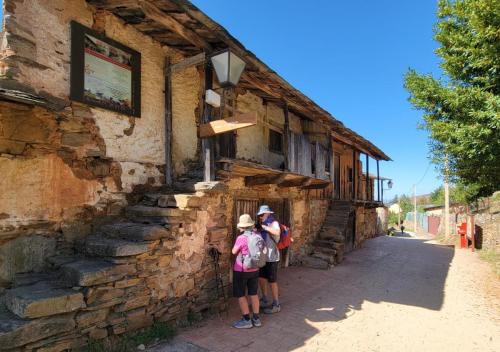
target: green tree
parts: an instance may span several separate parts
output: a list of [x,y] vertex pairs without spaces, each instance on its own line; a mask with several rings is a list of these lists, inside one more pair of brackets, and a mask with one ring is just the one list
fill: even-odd
[[445,155],[449,158],[449,174],[452,182],[463,184],[467,189],[466,193],[468,202],[489,195],[500,188],[500,4],[499,0],[440,0],[438,6],[438,21],[435,27],[435,39],[441,44],[436,53],[442,60],[440,64],[445,76],[437,79],[430,75],[422,75],[410,69],[405,76],[405,86],[410,94],[410,102],[417,108],[424,112],[424,122],[421,127],[430,131],[430,150],[434,162],[440,167],[444,166]]
[[[459,184],[450,185],[449,190],[450,203],[453,204],[457,203],[461,204],[465,204],[471,196],[468,192],[471,190],[467,187],[461,183],[457,183]],[[440,186],[433,191],[430,196],[430,200],[432,204],[437,205],[444,205],[445,203],[444,187]]]

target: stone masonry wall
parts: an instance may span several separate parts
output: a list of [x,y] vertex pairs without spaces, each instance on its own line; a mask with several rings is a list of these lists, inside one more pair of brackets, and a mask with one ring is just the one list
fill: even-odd
[[361,206],[357,206],[355,210],[356,214],[356,231],[355,246],[357,247],[361,245],[365,240],[375,237],[382,233],[379,231],[380,227],[379,225],[380,221],[376,208],[365,208]]
[[[90,234],[93,222],[100,217],[117,215],[127,203],[126,195],[138,185],[161,185],[164,181],[164,61],[166,56],[171,56],[174,62],[183,59],[180,55],[154,41],[107,12],[98,12],[83,0],[5,0],[3,29],[0,47],[0,87],[28,92],[44,97],[51,105],[50,109],[0,101],[0,207],[0,252],[4,255],[0,268],[0,287],[12,279],[14,273],[42,269],[44,258],[58,250],[69,249],[77,240]],[[70,56],[70,23],[71,19],[93,28],[141,53],[141,118],[134,118],[102,109],[69,101]],[[181,117],[185,116],[178,106],[185,106],[194,111],[193,104],[197,103],[196,75],[190,69],[173,76],[174,96],[174,112]],[[180,142],[187,146],[193,145],[180,136]]]
[[[168,227],[150,233],[146,241],[123,245],[101,237],[86,242],[84,258],[58,256],[51,258],[52,270],[39,277],[32,274],[16,276],[15,287],[6,294],[7,307],[18,316],[11,314],[4,323],[5,313],[0,312],[0,324],[8,323],[10,328],[0,330],[0,346],[10,351],[61,351],[86,345],[91,340],[110,338],[151,325],[154,320],[167,321],[174,324],[185,323],[189,317],[199,317],[217,313],[225,308],[229,282],[229,259],[231,246],[227,221],[230,217],[231,210],[228,195],[223,193],[206,194],[198,192],[195,196],[190,195],[177,198],[179,209],[157,208],[153,211],[168,214]],[[220,273],[223,287],[217,288],[214,261],[208,252],[212,246],[220,251]],[[120,222],[102,227],[101,231],[109,235],[120,229]],[[150,209],[138,207],[134,212],[135,216],[144,216]],[[53,288],[53,283],[61,281],[71,289]],[[106,243],[119,245],[112,250],[102,245]]]

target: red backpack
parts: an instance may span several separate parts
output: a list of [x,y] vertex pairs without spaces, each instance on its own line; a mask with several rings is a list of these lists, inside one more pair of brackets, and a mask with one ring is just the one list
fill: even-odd
[[287,226],[283,224],[280,224],[280,239],[278,243],[277,244],[277,248],[280,250],[284,249],[290,246],[291,242],[293,241],[292,237],[292,233],[291,229]]

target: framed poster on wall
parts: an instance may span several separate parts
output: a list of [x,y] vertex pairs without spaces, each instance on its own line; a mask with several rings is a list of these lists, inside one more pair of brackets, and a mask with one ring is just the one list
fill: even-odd
[[140,104],[141,70],[141,57],[140,53],[82,25],[72,20],[71,25],[71,56],[70,99],[135,117],[140,117],[141,108]]

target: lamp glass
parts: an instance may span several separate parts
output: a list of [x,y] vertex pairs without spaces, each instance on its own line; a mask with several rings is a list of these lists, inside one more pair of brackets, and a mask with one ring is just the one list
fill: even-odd
[[212,65],[216,73],[220,86],[223,87],[236,86],[244,69],[246,64],[243,60],[233,53],[228,49],[227,49],[211,57]]
[[393,183],[391,179],[390,181],[389,179],[388,184],[389,189],[392,189]]
[[222,86],[224,84],[222,83],[227,83],[229,78],[229,51],[225,51],[223,52],[211,57],[211,61],[217,76],[218,80]]
[[245,67],[246,63],[240,58],[233,53],[229,52],[230,57],[229,58],[229,64],[230,62],[229,71],[229,81],[232,85],[236,86],[238,83],[241,75]]

